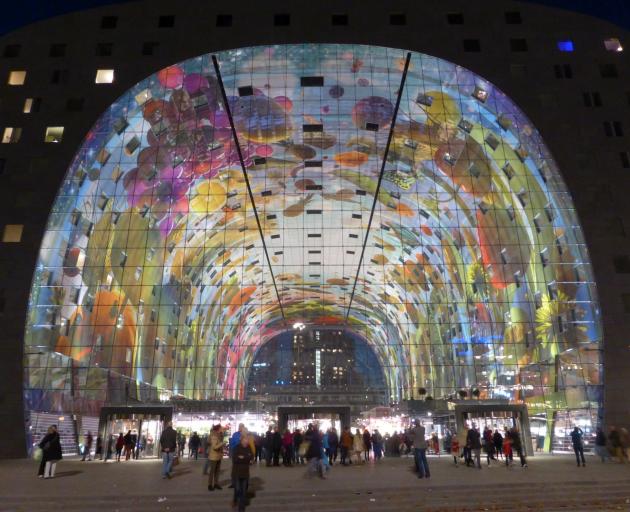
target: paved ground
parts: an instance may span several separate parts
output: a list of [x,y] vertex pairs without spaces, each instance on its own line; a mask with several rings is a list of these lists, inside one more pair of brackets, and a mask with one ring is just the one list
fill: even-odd
[[[528,469],[499,465],[477,469],[453,466],[451,457],[430,458],[431,480],[418,480],[411,470],[412,460],[408,458],[386,460],[361,466],[333,467],[328,480],[306,479],[304,467],[280,468],[252,467],[250,511],[309,511],[326,512],[349,511],[425,511],[429,512],[480,511],[569,511],[630,510],[630,464],[602,463],[589,456],[586,468],[578,468],[572,455],[530,457]],[[108,511],[115,512],[218,511],[231,510],[231,494],[229,488],[229,463],[225,460],[222,475],[223,491],[208,492],[205,477],[200,476],[204,461],[185,461],[176,469],[173,480],[160,479],[160,464],[156,459],[117,463],[87,462],[64,460],[58,466],[57,479],[41,480],[36,477],[37,466],[32,460],[0,461],[0,512],[79,511]]]

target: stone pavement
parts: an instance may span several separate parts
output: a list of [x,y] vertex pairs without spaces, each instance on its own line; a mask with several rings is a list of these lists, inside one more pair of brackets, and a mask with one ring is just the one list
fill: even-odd
[[[411,470],[412,458],[387,459],[376,463],[346,467],[334,466],[327,480],[305,477],[305,467],[252,467],[250,511],[336,512],[341,511],[425,511],[429,512],[480,511],[571,511],[630,510],[630,464],[602,463],[588,456],[586,468],[578,468],[572,455],[545,455],[529,458],[529,468],[523,469],[516,465],[509,469],[499,464],[479,469],[453,466],[451,457],[430,457],[431,479],[419,480]],[[95,511],[126,512],[231,511],[231,489],[228,489],[230,463],[224,459],[222,474],[223,491],[208,492],[206,478],[201,475],[203,461],[182,461],[171,480],[161,480],[160,462],[154,459],[115,463],[66,459],[58,465],[56,479],[44,480],[36,478],[37,464],[30,460],[0,461],[0,512]]]

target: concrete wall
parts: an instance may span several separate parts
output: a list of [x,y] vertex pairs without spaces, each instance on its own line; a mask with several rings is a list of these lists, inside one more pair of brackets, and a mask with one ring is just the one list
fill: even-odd
[[[542,134],[565,176],[583,226],[599,288],[605,339],[605,413],[608,424],[630,424],[626,395],[630,379],[625,363],[630,352],[626,332],[630,314],[624,310],[621,294],[630,292],[630,274],[615,273],[613,257],[630,254],[630,201],[628,197],[630,169],[622,168],[619,152],[630,150],[627,137],[606,137],[602,121],[625,121],[625,130],[630,133],[629,34],[613,24],[575,13],[512,1],[423,0],[290,2],[285,0],[231,2],[191,0],[175,5],[167,0],[144,0],[75,13],[27,26],[0,39],[0,125],[23,128],[22,138],[18,144],[0,144],[0,158],[6,161],[0,180],[0,224],[25,224],[21,244],[0,243],[0,425],[0,457],[17,457],[25,455],[24,422],[22,402],[22,342],[32,274],[49,210],[72,156],[97,116],[128,88],[154,71],[183,59],[220,49],[275,43],[324,42],[361,43],[411,49],[451,60],[494,82],[525,111]],[[62,144],[43,144],[45,126],[65,126]],[[111,85],[94,85],[96,68],[115,68],[117,81]],[[25,86],[5,86],[9,70],[28,70]],[[603,40],[615,36],[628,45],[626,52],[606,52]],[[26,97],[42,97],[41,112],[27,114],[21,112]],[[583,92],[599,91],[603,107],[584,107]],[[571,64],[573,79],[557,79],[554,74],[554,64]],[[602,78],[599,65],[613,62],[620,72],[618,78]],[[566,37],[575,41],[575,53],[559,53],[555,42]],[[464,53],[462,39],[480,39],[481,53]],[[113,57],[95,57],[96,43],[113,43]],[[511,52],[510,38],[527,38],[528,52]],[[68,112],[66,105],[68,98],[86,98],[82,112]],[[52,70],[68,70],[67,84],[51,84]],[[67,43],[65,57],[49,57],[52,43]],[[101,19],[107,15],[119,16],[116,29],[101,29]],[[159,15],[176,15],[174,28],[158,28]],[[217,14],[232,14],[232,27],[216,27]],[[274,26],[274,14],[290,13],[290,26]],[[348,26],[331,26],[332,14],[348,14]],[[522,24],[506,24],[505,11],[520,12]],[[1,57],[9,44],[22,45],[18,57]],[[153,56],[142,56],[143,42],[158,42]],[[464,24],[447,24],[447,13],[463,13]],[[406,25],[390,25],[390,14],[405,13]]]

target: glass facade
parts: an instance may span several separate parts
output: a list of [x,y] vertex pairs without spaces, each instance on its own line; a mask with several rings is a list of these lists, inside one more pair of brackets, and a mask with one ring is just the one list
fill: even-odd
[[325,44],[245,48],[217,53],[228,102],[224,102],[210,54],[162,69],[125,93],[98,119],[72,161],[51,212],[34,277],[25,336],[25,398],[28,411],[95,412],[101,404],[181,398],[204,400],[245,398],[249,370],[261,346],[300,323],[310,328],[342,326],[368,342],[381,368],[390,401],[419,397],[419,389],[438,399],[476,388],[480,398],[502,398],[525,403],[537,414],[573,410],[595,415],[601,406],[601,326],[591,266],[574,206],[554,161],[536,128],[504,93],[467,69],[428,55],[413,52],[403,85],[406,51],[379,47]]

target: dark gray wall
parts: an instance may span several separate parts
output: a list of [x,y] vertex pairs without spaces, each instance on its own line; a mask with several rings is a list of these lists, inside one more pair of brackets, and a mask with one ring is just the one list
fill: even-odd
[[[622,168],[619,153],[630,149],[627,137],[605,137],[602,121],[626,120],[625,130],[630,132],[628,52],[614,53],[604,51],[603,39],[617,36],[630,47],[629,34],[613,24],[574,13],[511,1],[424,0],[291,2],[286,0],[226,2],[147,0],[66,15],[25,27],[0,39],[0,126],[23,127],[23,136],[18,144],[0,144],[0,157],[7,161],[0,179],[0,230],[4,224],[25,224],[24,238],[20,244],[0,243],[0,425],[0,457],[19,457],[25,455],[24,420],[22,401],[22,346],[27,305],[34,265],[51,204],[71,159],[91,125],[113,100],[142,78],[174,62],[203,53],[235,47],[276,43],[323,42],[361,43],[411,49],[444,58],[465,66],[496,84],[525,111],[542,134],[565,176],[583,226],[598,284],[605,338],[605,413],[608,424],[630,424],[626,396],[630,375],[625,366],[629,351],[626,330],[630,316],[625,310],[620,295],[630,292],[630,274],[615,273],[613,257],[630,254],[630,230],[629,169]],[[63,143],[55,145],[43,143],[45,126],[66,126]],[[94,85],[96,68],[115,68],[117,77],[115,85]],[[4,85],[10,69],[28,70],[26,85],[19,87]],[[582,93],[597,90],[604,101],[601,108],[583,107]],[[26,115],[21,112],[25,97],[42,97],[41,112]],[[573,79],[555,79],[553,65],[567,63],[573,67]],[[568,37],[574,40],[577,50],[571,54],[556,51],[555,41]],[[601,63],[615,63],[619,70],[619,78],[601,78],[599,68]],[[510,51],[509,38],[527,38],[529,50],[518,54]],[[114,43],[113,57],[95,57],[95,45],[100,42]],[[85,110],[75,113],[66,111],[67,98],[85,97]],[[50,84],[53,69],[69,69],[68,84]],[[462,39],[480,39],[481,53],[464,53]],[[67,43],[66,57],[49,57],[50,43]],[[274,13],[291,13],[291,24],[287,27],[274,27]],[[110,30],[100,28],[102,15],[119,16],[117,28]],[[159,15],[176,15],[174,28],[157,28]],[[19,57],[1,58],[6,44],[21,44]],[[331,26],[331,14],[349,14],[349,26]],[[216,27],[216,14],[233,14],[232,27]],[[446,13],[463,12],[464,25],[447,25]],[[406,14],[406,26],[390,26],[389,17],[393,12]],[[505,11],[520,11],[523,24],[506,24]],[[140,55],[143,42],[159,42],[154,56]]]

